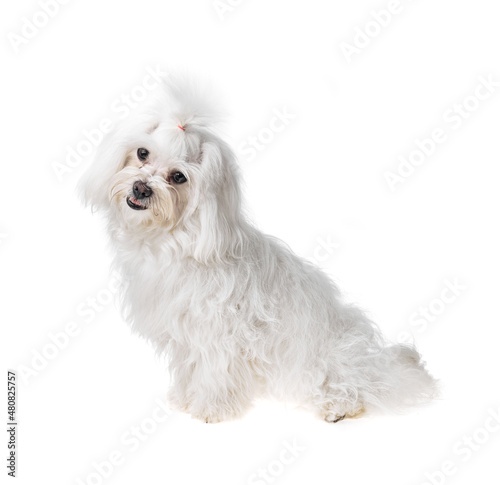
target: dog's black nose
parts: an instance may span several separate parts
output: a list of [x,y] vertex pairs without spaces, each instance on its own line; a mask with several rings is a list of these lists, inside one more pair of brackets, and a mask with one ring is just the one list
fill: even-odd
[[152,193],[152,190],[148,185],[141,181],[136,181],[133,186],[133,190],[134,196],[137,199],[142,199],[150,197]]

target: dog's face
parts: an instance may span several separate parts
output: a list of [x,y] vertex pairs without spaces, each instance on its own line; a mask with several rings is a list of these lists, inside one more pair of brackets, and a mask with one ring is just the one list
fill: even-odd
[[159,124],[146,132],[130,139],[135,141],[126,152],[120,168],[111,178],[106,189],[110,203],[117,216],[131,224],[139,224],[156,225],[173,228],[193,209],[197,200],[196,191],[203,176],[201,146],[192,146],[188,151],[182,142],[185,137],[197,138],[197,134],[185,132],[187,128]]
[[201,258],[218,252],[234,238],[240,212],[240,194],[237,169],[232,151],[212,129],[210,112],[199,111],[199,106],[204,106],[205,98],[193,101],[193,92],[173,87],[167,83],[161,89],[161,93],[140,111],[131,114],[106,137],[97,151],[94,162],[81,183],[84,201],[96,209],[105,211],[113,226],[132,235],[162,228],[178,235],[183,234],[183,244],[187,246]]

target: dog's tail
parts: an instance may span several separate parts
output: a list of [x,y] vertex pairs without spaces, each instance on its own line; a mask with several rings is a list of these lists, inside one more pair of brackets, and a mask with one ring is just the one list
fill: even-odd
[[367,410],[373,409],[397,411],[402,411],[408,408],[428,403],[439,395],[439,388],[438,381],[432,377],[426,369],[420,354],[413,346],[402,344],[395,344],[383,347],[370,358],[370,385],[365,388],[364,403]]

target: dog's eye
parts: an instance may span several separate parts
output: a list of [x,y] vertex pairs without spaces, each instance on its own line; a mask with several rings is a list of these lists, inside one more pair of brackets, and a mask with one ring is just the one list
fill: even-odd
[[187,179],[183,173],[179,172],[173,172],[175,173],[171,174],[171,180],[177,184],[181,184],[186,182],[187,180]]
[[147,149],[143,148],[139,148],[137,151],[137,155],[139,159],[139,160],[143,161],[147,160],[149,153],[149,152]]

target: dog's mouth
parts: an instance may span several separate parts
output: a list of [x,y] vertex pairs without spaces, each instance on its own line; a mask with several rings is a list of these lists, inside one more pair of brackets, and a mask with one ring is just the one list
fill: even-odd
[[148,208],[142,202],[137,199],[133,197],[128,197],[127,196],[126,201],[129,207],[135,210],[145,210]]

